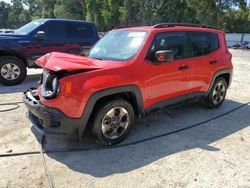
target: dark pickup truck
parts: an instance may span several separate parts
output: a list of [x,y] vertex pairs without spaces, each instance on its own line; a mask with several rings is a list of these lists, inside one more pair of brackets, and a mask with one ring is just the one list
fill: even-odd
[[74,54],[78,54],[82,52],[86,51],[94,45],[98,40],[98,35],[96,27],[93,23],[84,21],[71,20],[57,19],[39,19],[31,22],[16,30],[15,29],[15,33],[7,34],[0,34],[0,83],[7,85],[14,85],[18,84],[24,80],[27,74],[26,67],[31,68],[36,68],[34,61],[38,58],[52,51],[69,53]]

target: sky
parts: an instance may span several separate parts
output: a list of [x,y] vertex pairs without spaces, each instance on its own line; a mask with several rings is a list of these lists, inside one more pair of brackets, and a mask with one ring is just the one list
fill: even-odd
[[[12,0],[0,0],[0,1],[4,1],[8,3],[12,2],[10,1]],[[250,0],[247,0],[247,4],[250,4]]]

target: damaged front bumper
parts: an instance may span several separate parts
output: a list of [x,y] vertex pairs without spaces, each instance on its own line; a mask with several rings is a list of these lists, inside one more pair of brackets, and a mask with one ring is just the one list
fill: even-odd
[[35,89],[30,89],[25,92],[24,93],[23,100],[28,110],[28,117],[32,123],[32,124],[38,133],[42,135],[54,134],[59,135],[66,135],[73,139],[78,138],[79,138],[79,131],[78,131],[81,124],[82,119],[77,119],[71,118],[69,117],[59,110],[54,108],[47,107],[40,103],[40,101]]

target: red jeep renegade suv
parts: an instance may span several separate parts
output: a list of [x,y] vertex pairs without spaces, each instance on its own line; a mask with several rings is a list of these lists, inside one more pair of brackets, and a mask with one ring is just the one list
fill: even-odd
[[43,134],[66,134],[73,138],[81,138],[87,126],[97,142],[103,145],[112,145],[120,142],[127,136],[133,125],[135,118],[139,118],[154,109],[176,104],[181,102],[202,100],[211,108],[217,108],[223,103],[228,88],[232,79],[232,71],[233,67],[231,62],[232,56],[226,47],[225,34],[221,31],[213,27],[184,24],[170,24],[166,23],[153,26],[126,28],[120,28],[112,30],[93,47],[86,57],[54,52],[46,55],[37,60],[36,64],[44,68],[40,86],[36,89],[31,89],[25,92],[23,99],[29,111],[29,118],[36,129]]

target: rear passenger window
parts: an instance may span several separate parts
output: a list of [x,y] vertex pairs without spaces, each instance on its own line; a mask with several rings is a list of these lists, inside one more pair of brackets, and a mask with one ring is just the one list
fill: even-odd
[[81,39],[85,37],[85,38],[92,37],[93,35],[92,29],[90,25],[81,23],[70,23],[69,25],[68,23],[67,30],[67,36],[71,38],[79,38]]
[[[47,40],[52,41],[58,41],[65,40],[65,35],[63,34],[65,34],[64,30],[65,32],[65,27],[64,23],[60,22],[49,22],[46,26],[47,30],[46,32]],[[61,32],[58,32],[59,31]]]
[[163,33],[157,34],[151,47],[149,52],[150,60],[154,56],[156,51],[163,50],[170,50],[174,52],[174,59],[179,59],[184,58],[185,46],[185,36],[184,32],[166,32],[168,33]]
[[191,57],[195,57],[200,56],[207,55],[218,49],[219,45],[218,37],[217,34],[213,33],[203,32],[188,32],[189,50],[189,56]]

